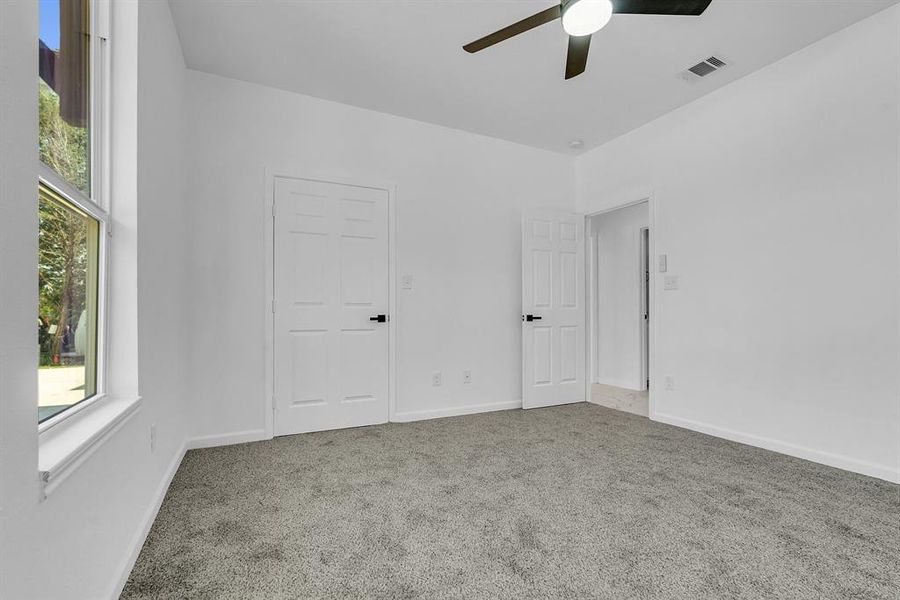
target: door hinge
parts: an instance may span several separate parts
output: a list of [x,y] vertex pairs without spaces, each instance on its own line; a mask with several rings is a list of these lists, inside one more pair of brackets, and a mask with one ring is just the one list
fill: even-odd
[[276,311],[277,301],[273,299],[272,301],[271,308],[273,314],[277,312]]
[[272,215],[273,217],[276,216],[276,205],[273,201],[272,208]]

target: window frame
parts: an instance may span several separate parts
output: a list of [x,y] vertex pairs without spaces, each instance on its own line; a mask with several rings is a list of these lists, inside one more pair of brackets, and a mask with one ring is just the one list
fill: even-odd
[[110,90],[109,84],[111,67],[109,43],[110,0],[89,0],[91,21],[89,86],[90,102],[90,178],[89,195],[82,192],[38,158],[38,184],[35,190],[37,199],[40,186],[45,186],[98,222],[97,298],[96,385],[95,393],[37,424],[39,435],[66,421],[91,406],[103,401],[108,396],[107,381],[108,345],[108,286],[109,238],[112,234],[109,210],[110,169],[109,134],[110,112],[109,108]]

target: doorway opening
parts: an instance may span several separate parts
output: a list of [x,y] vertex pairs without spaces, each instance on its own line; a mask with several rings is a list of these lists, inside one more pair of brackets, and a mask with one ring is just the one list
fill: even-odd
[[588,365],[590,380],[589,399],[594,403],[649,417],[651,321],[652,317],[650,256],[651,238],[649,200],[643,201],[586,217],[586,236],[588,283]]

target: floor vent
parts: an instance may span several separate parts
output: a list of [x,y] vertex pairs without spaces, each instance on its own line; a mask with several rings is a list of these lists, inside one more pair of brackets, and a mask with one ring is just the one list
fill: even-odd
[[693,82],[706,77],[727,66],[729,64],[724,60],[715,56],[712,56],[704,60],[687,69],[680,74],[680,77],[686,81]]

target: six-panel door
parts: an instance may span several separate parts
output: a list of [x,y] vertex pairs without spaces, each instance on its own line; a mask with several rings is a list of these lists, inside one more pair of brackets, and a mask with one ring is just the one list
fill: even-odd
[[550,210],[524,211],[522,228],[523,242],[523,407],[530,408],[585,401],[585,394],[584,219],[582,215]]
[[283,435],[388,422],[389,410],[389,323],[376,320],[378,315],[388,315],[389,293],[388,191],[305,179],[275,179],[275,435]]

